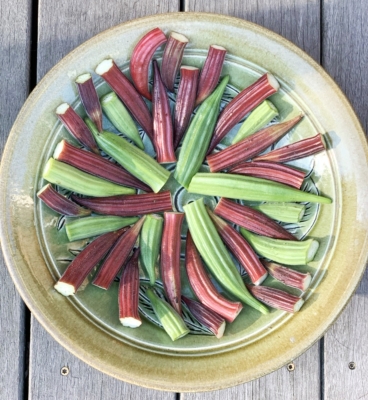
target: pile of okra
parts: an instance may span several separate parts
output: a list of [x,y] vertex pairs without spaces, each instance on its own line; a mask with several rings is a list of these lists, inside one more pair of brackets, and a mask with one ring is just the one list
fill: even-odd
[[[314,239],[298,240],[278,222],[299,222],[303,216],[306,202],[331,203],[331,199],[301,190],[306,173],[286,163],[326,150],[323,135],[319,134],[273,150],[268,149],[299,123],[302,114],[285,121],[273,122],[279,111],[268,98],[279,90],[279,83],[271,73],[266,73],[249,86],[243,89],[220,110],[221,100],[231,77],[221,75],[227,50],[219,45],[211,45],[201,68],[182,64],[183,55],[189,39],[175,31],[167,35],[158,27],[139,38],[130,58],[130,80],[112,59],[104,59],[94,71],[110,86],[111,92],[99,98],[90,72],[79,75],[75,82],[87,118],[82,118],[69,104],[63,103],[56,110],[57,117],[81,146],[75,146],[65,139],[61,141],[44,167],[42,177],[48,182],[36,195],[53,210],[68,217],[65,227],[69,241],[92,238],[86,247],[73,259],[54,287],[64,296],[74,295],[93,270],[92,284],[107,291],[116,277],[120,278],[118,297],[120,323],[134,329],[143,323],[139,312],[140,265],[147,277],[144,291],[158,320],[173,341],[190,332],[183,318],[183,306],[218,339],[224,334],[226,322],[231,323],[247,305],[264,314],[270,313],[270,307],[293,313],[299,310],[312,277],[292,267],[312,261],[320,244]],[[174,211],[170,190],[162,190],[172,174],[164,165],[175,163],[173,178],[188,192],[220,199],[214,209],[209,209],[201,197],[183,206],[183,212]],[[193,299],[181,294],[180,267],[181,228],[185,217],[187,225],[184,266],[193,294]],[[299,289],[300,296],[262,284],[268,274],[285,285]],[[138,126],[151,141],[156,157],[147,155]],[[217,146],[236,125],[241,125],[228,147]],[[103,113],[121,135],[103,129]],[[162,282],[165,298],[159,295],[155,288],[157,279]],[[170,108],[169,92],[176,96],[174,110]],[[160,65],[155,57],[159,48],[164,49]],[[245,281],[233,260],[247,272]],[[208,164],[209,172],[198,172],[204,163]],[[68,197],[56,188],[64,188],[72,193]],[[254,207],[245,205],[243,201],[260,202]]]

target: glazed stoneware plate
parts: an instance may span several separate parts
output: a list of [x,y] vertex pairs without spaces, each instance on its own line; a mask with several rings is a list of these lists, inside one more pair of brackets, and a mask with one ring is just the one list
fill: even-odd
[[[234,18],[217,15],[193,13],[159,15],[127,22],[102,33],[77,48],[53,68],[34,90],[22,109],[10,134],[1,166],[1,241],[7,264],[15,284],[31,311],[50,334],[71,352],[92,366],[121,380],[155,389],[181,391],[203,391],[224,388],[251,380],[271,372],[298,356],[320,338],[337,317],[350,299],[363,273],[367,256],[368,194],[366,179],[368,175],[366,138],[348,102],[331,78],[308,56],[285,39],[256,25]],[[315,259],[306,266],[299,266],[300,270],[310,271],[313,276],[311,287],[303,296],[306,301],[301,311],[293,316],[277,310],[264,316],[246,307],[235,322],[227,327],[224,337],[220,339],[204,335],[189,335],[173,343],[160,328],[145,319],[140,329],[125,328],[119,323],[116,304],[117,283],[107,292],[90,285],[84,285],[77,295],[67,298],[56,292],[53,286],[66,267],[65,258],[86,243],[68,243],[64,228],[58,230],[59,216],[37,201],[36,192],[45,183],[41,176],[43,166],[62,137],[72,138],[56,119],[55,110],[60,103],[67,102],[83,114],[74,83],[75,77],[86,72],[92,72],[100,96],[110,89],[93,71],[104,58],[112,58],[127,74],[132,50],[142,35],[158,26],[166,33],[177,31],[187,36],[190,41],[185,51],[184,64],[202,66],[210,44],[219,44],[228,50],[222,74],[230,74],[230,81],[223,99],[224,103],[267,71],[273,73],[282,87],[271,99],[279,110],[278,120],[285,120],[301,113],[305,115],[301,123],[282,140],[276,146],[320,133],[325,135],[328,150],[294,164],[308,172],[305,190],[317,192],[332,199],[332,204],[309,207],[308,217],[298,226],[286,226],[299,237],[315,238],[320,244]],[[201,196],[188,193],[172,181],[167,186],[172,191],[175,208],[180,212],[185,204]],[[207,197],[207,204],[214,204],[218,199]],[[221,145],[226,146],[237,127]],[[162,48],[156,55],[160,62]],[[184,291],[190,289],[184,283]]]

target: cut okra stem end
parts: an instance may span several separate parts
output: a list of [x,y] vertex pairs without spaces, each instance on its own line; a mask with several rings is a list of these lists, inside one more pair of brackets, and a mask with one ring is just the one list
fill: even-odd
[[64,296],[67,296],[74,295],[76,290],[75,289],[74,285],[67,283],[58,281],[54,286],[55,290],[56,290],[61,294]]

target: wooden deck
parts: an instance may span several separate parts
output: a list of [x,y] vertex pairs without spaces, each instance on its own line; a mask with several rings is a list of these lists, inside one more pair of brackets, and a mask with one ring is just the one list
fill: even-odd
[[[350,100],[366,132],[368,125],[368,27],[368,3],[364,0],[184,0],[179,1],[159,0],[122,1],[118,0],[57,0],[0,0],[0,144],[2,152],[10,129],[20,108],[31,90],[47,71],[72,49],[99,32],[124,21],[151,14],[179,11],[203,11],[227,14],[255,22],[272,30],[287,38],[303,49],[326,69],[337,82]],[[29,313],[16,291],[1,258],[0,273],[0,366],[0,399],[66,399],[179,399],[201,400],[208,399],[315,400],[319,399],[344,400],[368,399],[368,274],[366,273],[356,293],[338,320],[320,341],[294,361],[294,370],[290,371],[285,367],[258,380],[226,390],[207,393],[176,394],[145,389],[116,380],[93,369],[73,356],[51,338]],[[61,373],[63,366],[70,370],[64,377]]]

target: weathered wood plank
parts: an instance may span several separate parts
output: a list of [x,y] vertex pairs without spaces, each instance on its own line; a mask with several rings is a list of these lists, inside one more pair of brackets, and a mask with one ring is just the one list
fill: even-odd
[[[1,118],[0,131],[0,154],[2,154],[10,129],[16,117],[28,94],[29,88],[30,48],[30,30],[31,0],[16,0],[10,3],[3,0],[0,3],[0,77],[0,114]],[[0,299],[0,326],[1,340],[0,363],[2,367],[2,372],[0,382],[0,399],[23,399],[23,392],[25,367],[25,307],[16,290],[7,270],[2,254],[0,254],[0,280],[1,284]]]
[[222,1],[194,0],[186,0],[185,5],[185,11],[210,12],[229,15],[256,23],[275,32],[288,39],[308,53],[313,58],[318,62],[320,57],[320,0],[250,0],[244,1],[240,0]]
[[[259,1],[255,0],[244,1],[212,2],[205,0],[186,0],[185,11],[202,11],[226,14],[251,21],[263,26],[289,39],[304,50],[318,62],[320,57],[319,1],[291,0],[281,2],[272,0]],[[274,400],[281,399],[318,399],[320,395],[320,357],[319,344],[317,343],[294,362],[295,368],[294,372],[289,372],[286,367],[255,381],[229,389],[203,394],[181,395],[185,399],[235,399],[233,398]]]
[[292,363],[295,369],[291,371],[285,366],[277,371],[249,383],[222,390],[204,393],[195,393],[181,394],[181,400],[231,400],[235,399],[250,400],[256,399],[269,400],[315,400],[319,399],[319,376],[320,372],[319,367],[319,344],[317,343]]
[[[325,0],[323,4],[323,46],[322,61],[324,67],[336,81],[351,102],[366,133],[368,129],[367,105],[368,101],[368,71],[365,64],[368,58],[366,21],[368,17],[368,4],[363,0],[352,0],[348,4],[342,0],[331,1]],[[368,399],[368,385],[366,377],[368,376],[368,323],[367,319],[368,311],[368,272],[367,270],[360,285],[347,307],[337,321],[325,336],[325,364],[324,375],[325,385],[324,390],[326,399]],[[353,370],[349,369],[349,362],[354,362],[356,366]]]
[[[99,32],[127,20],[158,13],[178,11],[179,5],[178,1],[158,0],[129,2],[96,0],[85,2],[74,0],[64,0],[56,2],[41,1],[39,7],[39,34],[37,78],[41,79],[46,72],[70,51],[83,42]],[[135,398],[150,399],[175,399],[175,394],[155,391],[141,388],[121,382],[97,371],[73,356],[51,338],[38,323],[34,318],[32,318],[31,331],[31,345],[29,399],[46,399],[55,398],[68,400],[81,398],[96,399]],[[71,369],[68,376],[61,376],[61,368],[66,365]]]

